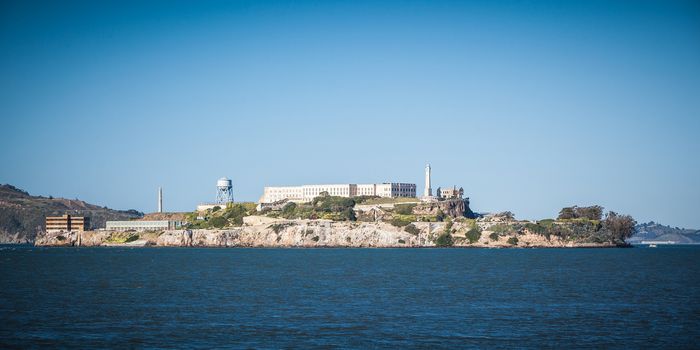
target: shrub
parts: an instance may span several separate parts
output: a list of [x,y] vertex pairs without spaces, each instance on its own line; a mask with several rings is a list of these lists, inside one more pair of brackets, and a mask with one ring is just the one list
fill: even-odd
[[222,216],[218,216],[211,218],[208,222],[210,226],[217,228],[222,228],[228,224],[228,222],[226,218]]
[[221,208],[220,206],[215,206],[212,208],[212,212],[216,212],[222,209]]
[[311,239],[315,242],[318,242],[320,238],[318,237],[320,236],[315,236]]
[[448,233],[444,233],[439,236],[438,237],[435,242],[436,246],[441,247],[448,247],[453,245],[454,243],[452,235]]
[[480,239],[481,235],[481,230],[477,227],[470,229],[466,234],[466,238],[468,239],[470,243],[474,243],[476,242]]
[[442,222],[445,218],[445,216],[444,212],[440,209],[438,209],[438,211],[436,215],[436,221]]
[[252,203],[230,203],[224,210],[222,216],[232,222],[233,226],[241,226],[243,223],[243,217],[250,215],[250,213],[256,212],[256,210]]
[[405,244],[406,243],[405,240],[401,239],[399,239],[398,242],[400,244]]
[[444,233],[449,234],[451,234],[452,229],[453,225],[453,221],[448,218],[444,229]]
[[282,217],[288,219],[292,219],[296,217],[297,216],[296,214],[297,204],[293,202],[288,202],[283,208],[281,214]]
[[394,226],[398,227],[402,227],[406,226],[414,221],[415,221],[416,217],[412,215],[394,215],[390,223]]
[[492,232],[489,236],[490,239],[494,241],[497,241],[499,238],[499,234],[495,232]]
[[510,237],[507,241],[508,244],[513,245],[517,245],[519,240],[518,239],[517,237]]
[[285,227],[293,225],[292,223],[281,223],[277,224],[273,224],[268,227],[269,228],[270,228],[277,234],[282,231]]
[[314,208],[320,211],[329,212],[341,212],[349,208],[354,207],[355,201],[351,198],[332,196],[321,196],[313,199],[312,204]]
[[513,233],[515,230],[513,226],[505,224],[497,224],[490,227],[490,230],[498,234],[504,235],[507,234]]
[[410,204],[395,204],[394,209],[395,213],[403,215],[409,215],[413,214],[413,208],[417,205],[414,203]]
[[419,236],[420,231],[415,225],[411,223],[405,226],[404,231],[417,236],[418,234]]
[[525,223],[524,228],[531,232],[535,234],[540,234],[540,235],[544,234],[546,230],[545,226],[541,225],[538,223]]

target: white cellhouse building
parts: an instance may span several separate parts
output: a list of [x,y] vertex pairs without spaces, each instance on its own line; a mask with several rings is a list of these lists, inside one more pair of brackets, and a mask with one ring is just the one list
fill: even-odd
[[293,186],[271,187],[265,187],[263,195],[260,200],[260,203],[271,203],[285,199],[298,202],[308,202],[319,196],[322,192],[326,192],[332,196],[348,197],[363,196],[396,197],[416,197],[416,184],[406,183],[384,183],[380,184],[328,184]]

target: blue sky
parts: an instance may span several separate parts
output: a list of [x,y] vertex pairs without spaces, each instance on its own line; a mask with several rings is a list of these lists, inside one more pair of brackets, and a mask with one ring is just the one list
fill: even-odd
[[538,219],[556,216],[561,206],[601,204],[608,209],[633,215],[637,220],[700,228],[700,4],[692,1],[446,1],[368,2],[90,1],[4,2],[0,6],[0,183],[10,183],[34,194],[77,198],[114,208],[155,211],[157,186],[164,186],[165,210],[186,211],[215,198],[215,181],[224,175],[233,179],[236,200],[257,201],[264,186],[315,183],[415,182],[422,192],[424,164],[432,163],[434,186],[462,185],[477,212],[512,210],[518,218]]

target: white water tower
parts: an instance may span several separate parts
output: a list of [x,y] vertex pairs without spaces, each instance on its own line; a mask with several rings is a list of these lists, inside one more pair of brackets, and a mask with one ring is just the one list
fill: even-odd
[[217,189],[216,204],[225,204],[233,202],[232,180],[223,177],[217,181]]

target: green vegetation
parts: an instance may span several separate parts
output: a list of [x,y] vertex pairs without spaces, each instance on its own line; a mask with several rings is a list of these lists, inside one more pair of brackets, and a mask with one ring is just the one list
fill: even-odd
[[453,223],[451,219],[448,218],[448,219],[445,225],[444,232],[446,234],[451,234],[452,232]]
[[517,245],[519,240],[518,239],[517,237],[510,237],[507,241],[508,244],[513,245]]
[[611,211],[607,214],[602,226],[604,231],[608,232],[612,239],[612,241],[618,244],[624,244],[625,240],[633,235],[635,232],[636,221],[629,215],[621,215]]
[[600,221],[602,219],[603,211],[603,207],[596,205],[593,206],[585,207],[572,206],[574,207],[563,207],[558,216],[558,220],[576,219],[581,218]]
[[517,226],[513,224],[506,224],[500,223],[490,227],[489,229],[497,234],[502,235],[513,234],[517,232],[519,227],[515,227]]
[[399,239],[398,242],[400,244],[405,244],[406,243],[405,240],[401,239]]
[[349,198],[334,196],[319,196],[309,203],[300,204],[291,202],[287,204],[279,212],[271,211],[267,211],[256,214],[271,217],[282,217],[288,219],[324,219],[336,221],[356,221],[355,213],[353,209],[355,202],[353,198]]
[[402,197],[392,198],[372,196],[359,196],[353,198],[357,204],[367,205],[390,204],[403,203],[418,202],[418,198]]
[[225,217],[221,216],[215,216],[217,217],[212,217],[208,222],[209,226],[215,228],[221,228],[225,227],[228,223],[227,219]]
[[419,215],[421,216],[417,216],[416,215],[417,221],[426,222],[437,222],[439,221],[437,216],[433,215]]
[[459,220],[457,221],[464,223],[465,225],[466,226],[470,228],[470,229],[476,227],[477,225],[476,221],[475,219],[467,218],[459,218]]
[[489,236],[489,238],[493,241],[497,241],[499,238],[500,237],[498,233],[494,232],[492,232]]
[[405,215],[411,215],[413,214],[413,210],[416,206],[418,204],[412,203],[410,204],[396,204],[394,207],[394,212],[398,214]]
[[467,231],[466,235],[465,235],[467,239],[470,243],[474,243],[478,241],[480,239],[481,235],[482,232],[480,228],[476,227],[474,227]]
[[413,223],[409,224],[404,227],[404,231],[405,231],[416,236],[419,235],[420,231]]
[[390,221],[391,225],[398,227],[403,227],[408,225],[415,221],[416,221],[416,217],[413,215],[394,215]]
[[[230,203],[223,209],[216,210],[217,206],[201,214],[197,212],[190,213],[185,216],[185,220],[190,224],[186,225],[188,229],[204,229],[215,228],[219,229],[232,226],[241,226],[243,223],[243,217],[256,214],[256,204],[251,202],[244,202],[242,203]],[[200,215],[205,219],[202,220],[196,220]]]
[[[278,224],[273,224],[267,227],[273,230],[276,234],[280,233],[285,227],[296,225],[293,223],[276,223]],[[309,232],[308,228],[307,231],[304,233],[306,234],[310,233]]]
[[436,246],[441,247],[448,247],[453,246],[454,242],[452,235],[448,233],[442,233],[442,234],[438,236],[435,242]]
[[311,239],[315,242],[318,242],[320,238],[318,237],[320,236],[315,236]]
[[442,222],[445,218],[445,216],[444,212],[440,209],[438,209],[438,211],[436,215],[436,221]]
[[106,242],[111,243],[121,244],[135,241],[139,239],[139,235],[133,232],[112,232],[109,237],[105,240]]

